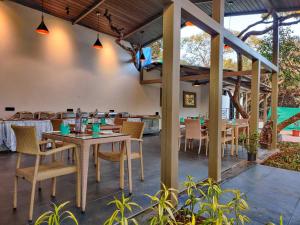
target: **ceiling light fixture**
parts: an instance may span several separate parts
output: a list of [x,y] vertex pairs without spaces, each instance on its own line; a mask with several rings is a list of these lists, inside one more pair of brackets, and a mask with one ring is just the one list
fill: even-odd
[[144,31],[139,32],[141,33],[140,49],[140,62],[143,63],[146,59],[145,54],[144,56],[142,45],[143,35]]
[[47,27],[44,22],[44,1],[42,0],[42,11],[41,22],[37,28],[36,27],[36,32],[40,34],[45,35],[49,34],[49,31]]
[[98,29],[97,38],[93,46],[94,48],[98,49],[102,49],[103,47],[102,43],[100,41],[99,36],[100,22],[100,13],[98,10],[96,13],[98,21]]
[[[232,1],[234,0],[230,0],[227,2],[229,6],[229,17],[230,15],[229,20],[229,28],[228,28],[230,32],[231,20],[231,9],[234,2]],[[230,49],[230,45],[229,47],[226,43],[224,46],[225,51],[226,50]]]
[[197,80],[193,82],[192,86],[197,87],[201,85],[201,83]]
[[185,24],[185,26],[194,26],[194,24],[190,21],[186,21]]

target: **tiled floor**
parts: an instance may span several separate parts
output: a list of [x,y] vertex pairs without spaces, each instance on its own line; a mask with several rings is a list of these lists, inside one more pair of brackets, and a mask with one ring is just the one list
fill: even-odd
[[[89,169],[87,204],[87,209],[85,214],[81,214],[79,209],[74,207],[75,193],[75,176],[67,176],[58,179],[56,202],[71,201],[69,208],[77,217],[80,225],[101,225],[108,217],[114,208],[106,205],[114,196],[120,196],[121,192],[119,188],[119,168],[118,163],[102,162],[102,175],[100,184],[95,183],[95,169],[92,162]],[[8,153],[0,153],[0,225],[16,225],[27,224],[27,218],[30,194],[30,184],[24,181],[20,181],[18,200],[18,209],[14,213],[12,209],[13,183],[14,170],[16,159],[16,154]],[[143,148],[144,152],[145,176],[145,182],[139,181],[139,165],[138,161],[133,162],[133,182],[134,192],[132,198],[142,206],[145,207],[149,206],[149,201],[144,195],[144,193],[153,194],[159,189],[160,183],[160,141],[158,136],[146,136],[144,140]],[[179,156],[179,174],[181,184],[187,175],[191,175],[199,179],[203,179],[207,177],[207,158],[204,154],[197,156],[197,146],[195,146],[195,150],[186,152],[180,151]],[[34,218],[43,212],[49,209],[51,183],[47,181],[42,183],[42,191],[36,194]],[[229,156],[225,156],[222,165],[223,171],[242,160]],[[27,164],[33,161],[30,159],[25,159]]]
[[272,222],[279,225],[279,218],[282,214],[285,225],[300,225],[300,173],[261,165],[256,165],[230,180],[222,184],[223,188],[239,189],[246,194],[250,208],[248,215],[252,220],[251,225],[261,224],[265,224],[268,222]]

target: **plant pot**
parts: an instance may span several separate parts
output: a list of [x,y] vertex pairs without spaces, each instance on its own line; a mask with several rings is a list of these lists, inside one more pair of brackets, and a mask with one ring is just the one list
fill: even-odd
[[300,131],[298,130],[293,130],[292,132],[292,136],[298,136],[296,137],[300,136]]
[[249,153],[248,151],[248,161],[256,161],[256,155],[258,154],[254,153]]

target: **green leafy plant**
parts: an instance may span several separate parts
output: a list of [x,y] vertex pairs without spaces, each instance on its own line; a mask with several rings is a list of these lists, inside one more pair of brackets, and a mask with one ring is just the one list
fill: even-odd
[[258,132],[253,132],[255,133],[250,134],[249,140],[249,144],[246,146],[248,153],[256,154],[257,153],[257,149],[259,146],[259,136]]
[[130,198],[126,198],[124,194],[125,193],[122,193],[122,197],[121,200],[120,200],[115,197],[113,198],[115,199],[107,204],[110,205],[114,204],[116,208],[116,209],[113,213],[110,218],[109,218],[105,221],[104,225],[112,225],[116,223],[120,224],[121,225],[128,225],[130,221],[131,222],[137,225],[138,224],[136,220],[134,218],[128,219],[125,214],[127,210],[130,212],[132,212],[132,208],[134,207],[141,208],[137,203],[131,201]]
[[[279,225],[284,225],[283,220],[283,216],[282,215],[280,216]],[[276,225],[274,223],[270,222],[265,225]]]
[[187,176],[187,180],[184,182],[184,186],[185,186],[188,198],[187,199],[184,204],[186,208],[185,209],[185,216],[189,217],[191,219],[188,221],[192,222],[193,218],[195,217],[194,214],[195,206],[200,202],[199,193],[196,182],[195,182],[193,177],[189,176]]
[[202,192],[202,194],[204,198],[204,202],[200,205],[200,209],[198,213],[198,215],[203,215],[204,217],[203,224],[213,224],[217,225],[230,224],[228,219],[226,215],[230,213],[230,211],[229,207],[225,204],[220,203],[219,199],[222,193],[222,191],[220,187],[217,183],[214,183],[212,179],[209,179],[205,182],[201,183],[201,187],[206,188],[207,188],[207,192]]
[[151,208],[155,214],[150,220],[150,225],[172,225],[177,224],[174,214],[176,209],[176,206],[178,202],[177,195],[177,190],[169,188],[169,190],[163,183],[162,186],[162,190],[158,191],[155,195],[151,196],[152,195],[145,195],[151,199],[151,203],[155,205]]
[[[211,179],[209,179],[201,184],[201,188],[207,189],[206,191],[202,191],[203,201],[200,206],[200,211],[199,209],[198,215],[203,217],[203,224],[228,225],[243,225],[251,221],[246,215],[242,214],[249,209],[246,199],[245,195],[238,190],[222,190],[220,186]],[[220,201],[221,197],[226,194],[232,194],[233,198],[229,201]]]
[[228,203],[228,205],[234,212],[235,218],[231,218],[230,221],[231,224],[242,225],[246,224],[244,223],[249,223],[250,221],[249,217],[248,217],[241,212],[243,212],[248,210],[249,208],[248,203],[247,205],[245,194],[240,192],[239,190],[230,190],[230,192],[234,194],[234,196],[232,200]]
[[53,210],[48,211],[44,213],[36,220],[35,225],[45,224],[52,225],[62,225],[64,221],[70,220],[74,222],[74,224],[78,225],[78,222],[74,215],[69,211],[65,211],[63,210],[64,208],[69,202],[65,202],[58,206],[56,204],[52,203],[51,203]]

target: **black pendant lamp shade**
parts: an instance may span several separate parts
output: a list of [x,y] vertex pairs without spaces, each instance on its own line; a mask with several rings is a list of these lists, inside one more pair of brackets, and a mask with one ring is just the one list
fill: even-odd
[[99,38],[99,34],[98,33],[97,38],[93,46],[94,48],[98,49],[102,49],[103,47],[102,43],[101,43]]
[[[102,49],[103,47],[103,46],[99,38],[99,31],[97,34],[97,38],[93,46],[93,48],[98,49]],[[96,13],[98,21],[98,27],[100,30],[100,13],[98,10]]]
[[47,27],[44,22],[44,17],[42,14],[42,20],[38,27],[36,28],[36,32],[40,34],[47,35],[45,34],[49,34],[49,31]]
[[44,22],[44,1],[42,0],[42,11],[41,22],[37,28],[36,27],[36,32],[40,34],[45,35],[49,34],[49,31],[47,27]]
[[143,62],[146,60],[144,53],[143,54],[143,50],[142,48],[141,48],[140,52],[141,50],[140,61]]
[[193,82],[192,86],[195,86],[196,87],[201,85],[201,83],[197,80]]

